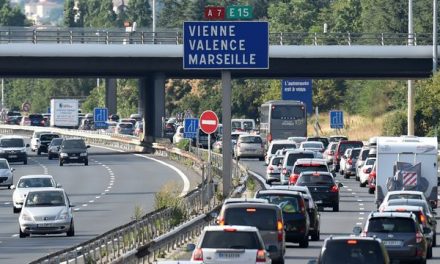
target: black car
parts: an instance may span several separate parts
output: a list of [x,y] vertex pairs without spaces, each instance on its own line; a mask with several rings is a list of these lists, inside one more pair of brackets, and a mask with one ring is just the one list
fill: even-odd
[[48,147],[48,159],[50,160],[53,158],[58,158],[59,156],[59,152],[61,144],[63,140],[63,138],[53,138]]
[[85,166],[88,166],[88,157],[87,148],[90,148],[90,146],[85,144],[84,139],[73,138],[68,139],[64,139],[60,146],[59,155],[59,165],[62,166],[66,163],[84,163]]
[[45,119],[44,121],[44,116],[41,114],[31,114],[27,117],[29,117],[31,127],[32,126],[46,126]]
[[296,185],[308,187],[313,199],[318,206],[322,208],[327,207],[332,207],[335,212],[339,211],[339,187],[335,182],[332,174],[328,172],[323,172],[321,171],[317,172],[307,171],[301,173],[296,183]]
[[48,153],[48,147],[52,140],[52,139],[61,137],[57,134],[53,133],[43,133],[45,134],[41,134],[39,138],[39,146],[37,150],[37,155],[41,155],[41,153]]
[[284,222],[284,227],[286,234],[286,241],[288,242],[299,243],[300,247],[308,247],[309,241],[309,230],[310,224],[309,215],[307,211],[306,201],[304,199],[302,193],[292,191],[272,190],[261,190],[256,194],[255,198],[266,199],[270,203],[278,205],[282,210]]
[[0,139],[0,158],[4,158],[8,160],[10,162],[22,162],[27,165],[27,155],[26,148],[29,147],[29,144],[25,144],[24,140],[22,137],[16,136],[2,136]]
[[176,131],[176,127],[175,127],[174,123],[167,123],[169,122],[165,123],[164,128],[164,137],[166,138],[170,138],[172,140],[173,137]]

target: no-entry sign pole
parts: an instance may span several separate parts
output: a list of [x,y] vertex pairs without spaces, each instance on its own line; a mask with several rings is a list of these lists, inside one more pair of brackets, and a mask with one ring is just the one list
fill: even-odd
[[231,72],[225,70],[221,72],[222,84],[222,113],[223,135],[222,141],[223,167],[222,175],[223,181],[223,197],[228,197],[231,189],[232,163],[232,156],[231,133]]

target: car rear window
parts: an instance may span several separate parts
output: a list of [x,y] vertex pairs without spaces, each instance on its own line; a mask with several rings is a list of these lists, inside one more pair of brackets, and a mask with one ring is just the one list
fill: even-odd
[[362,151],[361,154],[361,158],[362,160],[366,160],[367,158],[369,153],[369,149],[366,149]]
[[15,147],[24,147],[24,140],[20,138],[11,138],[9,139],[2,139],[0,145],[0,147],[10,148]]
[[297,184],[301,185],[301,184],[305,185],[310,184],[323,184],[325,185],[332,184],[334,183],[333,178],[332,176],[326,175],[303,175],[298,179]]
[[244,231],[237,232],[215,231],[207,231],[204,236],[201,244],[201,248],[221,248],[244,249],[253,249],[255,250],[262,249],[262,246],[258,237],[255,232],[242,232]]
[[62,144],[63,147],[66,148],[86,148],[86,146],[83,140],[64,140]]
[[310,171],[327,172],[328,170],[326,166],[324,165],[317,165],[303,164],[299,164],[295,166],[294,171],[295,174],[300,174],[301,172]]
[[134,126],[131,124],[119,124],[119,127],[124,128],[131,128]]
[[227,208],[225,211],[225,215],[224,219],[226,225],[237,225],[252,226],[256,227],[260,230],[276,230],[277,219],[276,214],[277,214],[276,210],[272,209],[253,207],[237,207],[235,208]]
[[363,144],[362,142],[358,143],[343,143],[339,145],[339,153],[345,153],[346,150],[350,148],[360,148],[364,145]]
[[296,148],[296,144],[292,144],[294,143],[290,144],[274,144],[272,145],[271,154],[273,154],[278,150],[280,150],[284,148],[285,149],[292,149]]
[[54,138],[59,138],[59,135],[55,134],[49,134],[47,135],[41,135],[40,139],[43,141],[50,141]]
[[366,164],[367,165],[374,165],[374,164],[376,160],[374,159],[367,159]]
[[314,154],[312,153],[292,153],[288,155],[287,160],[287,166],[293,166],[295,162],[299,159],[304,158],[314,158]]
[[316,143],[303,143],[303,148],[322,148],[323,146],[322,144]]
[[282,209],[283,213],[296,213],[300,212],[299,205],[299,199],[302,199],[298,196],[291,195],[273,194],[260,194],[256,196],[259,198],[265,199],[269,201],[269,203],[277,205]]
[[33,119],[40,119],[40,120],[44,118],[42,115],[36,115],[32,114],[28,116],[30,117],[28,118]]
[[353,149],[351,153],[351,157],[356,158],[358,157],[360,153],[360,149]]
[[384,257],[380,245],[378,241],[352,240],[333,240],[327,242],[321,256],[321,263],[346,263],[369,264],[384,264]]
[[283,161],[283,157],[278,157],[273,159],[272,160],[271,166],[272,165],[277,165]]
[[416,194],[400,193],[402,194],[391,194],[388,199],[388,200],[405,199],[422,199],[420,195]]
[[369,220],[368,228],[367,232],[382,233],[415,233],[415,223],[413,219],[407,218],[396,218],[384,217],[382,218],[373,218]]
[[247,136],[249,137],[241,137],[239,140],[239,142],[244,143],[257,143],[261,144],[262,142],[262,141],[261,137],[251,136]]

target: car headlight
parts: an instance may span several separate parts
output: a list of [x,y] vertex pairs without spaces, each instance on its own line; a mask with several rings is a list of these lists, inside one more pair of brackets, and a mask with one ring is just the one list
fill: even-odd
[[68,212],[67,211],[63,211],[58,217],[58,220],[67,220],[69,216]]
[[5,151],[2,149],[0,149],[0,153],[4,153]]
[[60,157],[68,157],[68,154],[66,153],[60,153]]
[[25,221],[33,221],[33,217],[29,214],[25,212],[21,214],[21,218]]
[[85,151],[84,153],[80,153],[80,156],[85,157],[83,156],[87,156],[87,153]]
[[26,148],[22,148],[21,150],[20,148],[20,152],[24,153],[25,151],[26,153]]

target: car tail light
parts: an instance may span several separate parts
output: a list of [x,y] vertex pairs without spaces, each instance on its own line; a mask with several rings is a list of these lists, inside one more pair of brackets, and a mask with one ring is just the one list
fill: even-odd
[[260,250],[257,251],[256,260],[256,262],[266,262],[266,255],[265,251],[260,249]]
[[339,189],[337,185],[333,185],[330,189],[330,192],[339,192]]
[[289,184],[291,185],[295,185],[299,177],[299,175],[297,174],[292,174],[291,176],[290,174],[289,180]]
[[419,230],[416,234],[416,243],[421,243],[423,240],[423,235]]
[[425,226],[427,222],[427,218],[426,217],[423,213],[424,212],[420,211],[420,215],[419,219],[420,217],[420,222]]
[[196,248],[193,253],[192,260],[195,261],[203,261],[203,253],[201,248]]
[[299,205],[300,210],[303,214],[305,211],[305,205],[304,200],[300,200]]
[[357,244],[357,240],[347,240],[347,244],[352,245],[356,245]]
[[224,231],[227,232],[235,232],[238,230],[235,228],[225,228]]
[[274,170],[273,166],[269,166],[268,169],[269,171],[273,171]]
[[281,241],[279,242],[283,241],[283,233],[284,225],[282,221],[280,220],[277,221],[277,226],[278,236],[277,234],[278,241]]
[[370,173],[370,177],[375,178],[376,178],[376,171],[371,171]]
[[352,165],[352,159],[350,159],[352,158],[348,159],[348,164]]
[[282,172],[284,175],[287,174],[287,168],[283,168],[282,171]]
[[217,223],[217,224],[221,226],[225,225],[225,221],[224,218],[218,218]]

